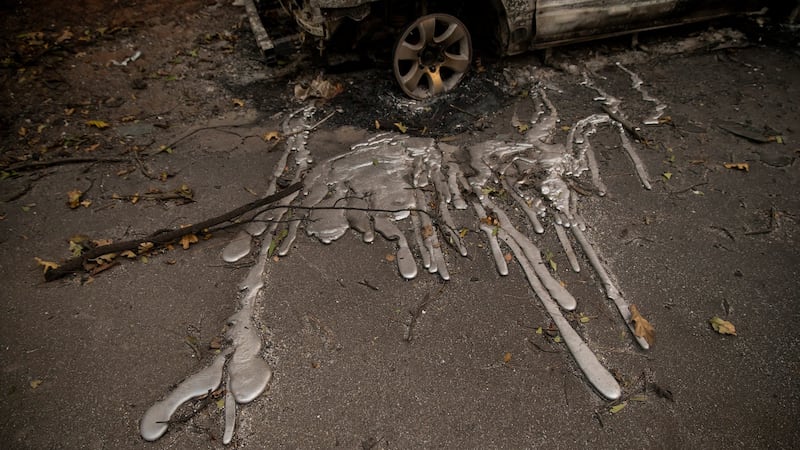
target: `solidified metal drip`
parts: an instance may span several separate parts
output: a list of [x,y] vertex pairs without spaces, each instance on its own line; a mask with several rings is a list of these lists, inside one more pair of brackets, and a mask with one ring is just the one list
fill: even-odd
[[169,421],[174,412],[184,403],[194,398],[209,394],[220,386],[222,379],[224,367],[229,351],[217,355],[211,365],[191,376],[182,382],[162,400],[155,403],[146,411],[140,422],[140,434],[146,441],[154,441],[161,437],[167,430]]
[[[362,234],[364,242],[373,242],[376,232],[397,243],[396,259],[399,273],[408,280],[417,276],[418,266],[401,222],[410,218],[414,244],[427,271],[449,280],[442,242],[446,240],[464,257],[468,254],[449,209],[467,209],[462,191],[474,193],[478,200],[471,202],[500,275],[508,275],[508,262],[501,247],[501,241],[512,251],[534,292],[554,322],[578,366],[601,395],[612,400],[621,397],[620,386],[562,314],[562,310],[575,310],[577,301],[550,273],[537,246],[490,196],[503,189],[523,212],[534,234],[544,233],[543,219],[550,219],[574,272],[580,271],[578,260],[565,229],[569,229],[601,281],[608,297],[614,302],[627,326],[633,332],[629,307],[583,232],[587,226],[578,211],[578,198],[566,181],[588,171],[600,196],[606,192],[589,139],[601,124],[614,123],[607,114],[596,114],[580,120],[572,128],[564,145],[553,141],[559,114],[541,87],[532,94],[535,112],[523,142],[485,141],[468,146],[473,175],[468,181],[453,155],[458,148],[429,139],[384,132],[352,146],[348,152],[314,166],[306,145],[313,108],[305,108],[290,115],[281,128],[287,139],[286,149],[272,174],[267,194],[276,192],[278,178],[283,176],[292,154],[294,158],[294,181],[304,180],[305,192],[282,199],[280,204],[262,213],[222,251],[225,261],[234,262],[251,253],[251,239],[267,231],[272,240],[264,239],[254,264],[240,285],[240,309],[228,319],[230,347],[217,356],[210,366],[187,378],[162,400],[154,404],[141,419],[140,432],[145,440],[156,440],[166,432],[170,418],[182,403],[217,389],[226,373],[225,424],[223,443],[231,443],[235,427],[236,403],[249,403],[265,390],[273,374],[261,355],[262,341],[252,318],[263,291],[265,269],[276,239],[281,241],[276,254],[287,255],[302,223],[307,234],[330,244],[352,229]],[[623,131],[620,138],[646,188],[650,188],[646,170]],[[607,106],[618,113],[620,102],[593,85],[587,76],[583,84],[596,90]],[[289,224],[279,237],[276,232],[283,218],[291,213]],[[650,101],[634,74],[626,69],[645,100]],[[641,348],[648,348],[646,340],[636,337]]]
[[[181,404],[200,396],[206,395],[220,387],[226,369],[225,424],[223,443],[231,442],[235,425],[235,403],[247,403],[258,397],[266,388],[273,373],[261,356],[262,340],[254,323],[253,315],[264,285],[264,273],[270,241],[266,241],[256,258],[256,264],[251,268],[239,287],[241,294],[238,311],[228,319],[229,328],[226,337],[232,345],[215,357],[213,363],[182,382],[162,400],[155,403],[147,410],[140,422],[140,433],[145,440],[152,441],[158,439],[167,431],[169,420]],[[265,227],[249,225],[247,230],[239,233],[223,251],[223,259],[228,262],[234,262],[249,254],[251,236],[263,233]],[[280,170],[276,168],[267,191],[268,196],[277,190],[277,179],[282,173],[290,150],[281,157]],[[307,133],[283,130],[287,134],[293,133],[295,146],[286,147],[295,151],[303,147]],[[314,111],[307,108],[290,116],[287,124],[299,113],[303,113],[302,121],[307,119]],[[260,217],[280,217],[283,213],[276,214],[274,210]],[[307,152],[300,157],[308,159]]]
[[623,66],[621,63],[617,62],[616,66],[627,73],[630,76],[633,88],[640,92],[643,100],[649,102],[654,103],[654,111],[652,115],[642,121],[643,124],[648,125],[658,125],[663,112],[668,106],[649,94],[647,90],[643,86],[643,81],[637,74]]
[[573,357],[589,381],[601,395],[610,400],[617,400],[621,395],[621,388],[613,376],[599,361],[597,357],[564,317],[557,305],[550,296],[548,292],[541,284],[535,271],[531,266],[531,262],[527,260],[525,251],[521,249],[517,241],[502,230],[500,236],[512,250],[516,256],[533,289],[558,329]]

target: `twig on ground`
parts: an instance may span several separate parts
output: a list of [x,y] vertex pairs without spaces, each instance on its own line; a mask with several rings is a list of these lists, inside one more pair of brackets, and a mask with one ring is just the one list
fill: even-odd
[[450,103],[449,106],[457,111],[471,116],[475,118],[480,118],[479,116],[469,111],[463,109],[454,105],[455,104]]
[[142,238],[95,247],[82,255],[71,258],[57,268],[45,272],[45,281],[52,281],[81,269],[86,261],[97,258],[105,254],[114,253],[130,250],[136,250],[140,245],[148,242],[158,246],[175,241],[183,236],[204,231],[215,226],[232,220],[250,211],[275,202],[303,188],[302,183],[295,183],[282,191],[264,198],[256,200],[226,213],[185,228],[177,229],[168,229],[159,231]]
[[602,109],[615,121],[620,123],[624,129],[630,133],[634,138],[641,142],[646,144],[648,141],[641,133],[639,127],[638,127],[626,118],[622,117],[619,113],[615,112],[609,107],[603,103]]
[[669,191],[667,192],[671,195],[675,195],[690,191],[691,190],[695,190],[697,187],[702,186],[708,184],[707,180],[702,182],[696,183],[689,186],[685,188],[673,191]]
[[442,285],[432,298],[431,292],[426,293],[422,301],[409,311],[410,317],[408,324],[406,326],[406,332],[404,338],[405,342],[411,342],[413,339],[413,330],[417,322],[428,306],[440,296],[444,289],[444,285]]
[[377,291],[381,290],[379,288],[371,284],[365,279],[366,280],[359,281],[356,283],[365,286],[373,290]]

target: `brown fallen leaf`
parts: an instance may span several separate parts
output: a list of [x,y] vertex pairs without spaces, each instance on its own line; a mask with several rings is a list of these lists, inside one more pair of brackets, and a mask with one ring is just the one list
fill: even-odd
[[89,271],[90,276],[94,276],[99,274],[107,270],[120,264],[119,261],[112,261],[98,265],[90,270]]
[[708,320],[713,329],[720,334],[733,335],[737,335],[735,327],[731,322],[725,320],[718,317],[714,317]]
[[480,221],[481,222],[490,226],[499,226],[499,220],[494,216],[490,214],[485,217],[481,218]]
[[510,352],[506,352],[503,357],[503,362],[507,364],[508,363],[510,362],[512,358],[512,354]]
[[153,249],[154,245],[152,242],[144,242],[139,244],[138,248],[138,252],[139,254],[143,254]]
[[433,234],[433,229],[432,225],[427,225],[423,227],[422,232],[422,237],[425,238],[431,237]]
[[86,120],[86,125],[94,127],[100,129],[104,129],[110,127],[110,126],[107,122],[100,120],[88,120],[87,122]]
[[749,172],[749,163],[724,163],[724,167],[728,169],[733,169],[745,171],[745,172]]
[[60,36],[54,41],[58,44],[60,44],[73,38],[75,36],[74,35],[69,28],[65,28],[67,29],[64,29]]
[[654,345],[655,339],[655,328],[641,315],[636,305],[631,304],[629,308],[631,315],[631,321],[634,325],[634,334],[635,336],[644,338],[649,345]]
[[189,234],[185,235],[181,238],[180,243],[184,250],[188,249],[189,247],[192,243],[196,243],[199,241],[198,237],[194,234]]
[[222,348],[223,340],[220,336],[215,336],[210,340],[209,344],[209,348],[213,350],[220,349]]
[[97,258],[94,258],[90,261],[94,261],[100,264],[105,264],[110,263],[117,257],[117,253],[109,253],[98,256]]
[[35,257],[37,264],[43,266],[43,271],[45,274],[48,270],[52,269],[56,269],[60,266],[57,263],[43,260],[37,257]]
[[510,262],[513,260],[513,256],[512,253],[509,252],[504,254],[504,258],[506,262]]
[[274,139],[276,140],[280,139],[281,136],[279,131],[272,131],[265,133],[263,136],[263,140],[268,142]]
[[387,254],[385,257],[386,261],[391,262],[395,261],[395,257],[396,258],[394,254]]
[[75,209],[79,207],[83,193],[82,191],[76,189],[68,192],[67,195],[67,203],[70,209]]

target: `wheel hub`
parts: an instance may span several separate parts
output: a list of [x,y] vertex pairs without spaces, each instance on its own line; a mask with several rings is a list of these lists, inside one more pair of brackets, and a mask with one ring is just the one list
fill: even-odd
[[403,91],[411,97],[420,100],[440,95],[454,88],[463,78],[471,63],[472,51],[470,36],[464,24],[454,17],[446,14],[431,14],[419,18],[405,29],[394,48],[394,74]]

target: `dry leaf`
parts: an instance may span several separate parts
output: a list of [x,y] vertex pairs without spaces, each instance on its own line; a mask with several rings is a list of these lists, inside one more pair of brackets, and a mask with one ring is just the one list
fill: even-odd
[[98,274],[115,266],[119,265],[119,261],[109,261],[111,262],[104,263],[90,270],[90,275],[93,276],[98,275]]
[[394,125],[401,133],[406,133],[408,129],[408,127],[401,122],[395,122]]
[[344,86],[340,83],[332,83],[328,80],[324,80],[321,74],[306,86],[302,84],[295,85],[294,90],[294,94],[297,99],[302,101],[311,97],[315,97],[325,99],[330,99],[344,91]]
[[527,130],[528,132],[529,126],[526,124],[520,124],[516,126],[517,129],[520,134],[524,134]]
[[634,334],[635,336],[644,338],[649,345],[654,345],[655,337],[655,331],[653,326],[641,315],[636,305],[631,304],[629,308],[631,315],[631,321],[634,325]]
[[91,240],[91,243],[95,246],[102,246],[109,245],[113,243],[113,240],[109,239],[94,239],[96,240]]
[[614,414],[618,413],[627,406],[627,402],[622,402],[610,408],[609,411],[610,413]]
[[108,253],[98,256],[99,257],[93,259],[92,261],[105,264],[110,263],[116,258],[117,254],[118,253]]
[[375,127],[376,129],[380,129],[381,127],[380,121],[376,119],[375,122]]
[[125,250],[127,251],[124,251],[119,255],[131,259],[136,258],[136,254],[133,251],[129,250]]
[[423,227],[422,232],[422,237],[425,238],[431,237],[433,234],[433,229],[432,225],[427,225]]
[[468,234],[469,231],[470,230],[465,227],[460,230],[459,231],[459,235],[462,239],[463,238]]
[[712,317],[709,321],[713,329],[720,334],[737,335],[735,327],[731,322],[724,320],[718,317]]
[[396,258],[394,254],[387,254],[385,257],[386,261],[391,262],[395,261],[395,257]]
[[235,98],[231,101],[233,101],[234,106],[239,107],[244,107],[245,105],[245,101],[241,99]]
[[110,126],[107,122],[100,120],[88,120],[87,122],[86,120],[86,125],[98,128],[99,129],[104,129],[110,127]]
[[81,190],[72,190],[67,193],[68,198],[67,201],[69,208],[74,209],[78,208],[80,206],[81,198],[83,194]]
[[72,39],[74,35],[73,34],[69,28],[63,30],[62,34],[57,38],[55,42],[58,44],[60,44],[65,41]]
[[222,348],[223,340],[220,336],[215,336],[210,340],[209,344],[209,348],[214,350]]
[[43,382],[44,381],[40,379],[36,379],[29,382],[31,389],[37,389]]
[[491,215],[487,215],[487,216],[480,219],[481,222],[488,225],[493,226],[499,226],[499,220],[495,217]]
[[87,199],[80,202],[80,206],[87,208],[92,205],[92,201]]
[[263,140],[268,142],[274,139],[279,140],[281,136],[279,131],[272,131],[265,133],[263,136]]
[[749,163],[726,163],[725,162],[724,167],[728,169],[735,169],[744,171],[749,172]]
[[43,273],[45,273],[49,270],[52,269],[56,269],[60,266],[57,263],[43,260],[37,257],[35,257],[37,264],[43,266]]
[[513,256],[512,253],[509,252],[504,254],[504,258],[506,262],[510,262],[513,260]]
[[139,244],[138,249],[138,253],[141,254],[145,253],[152,249],[155,245],[151,242],[144,242]]
[[512,358],[512,354],[510,352],[506,352],[503,357],[503,361],[504,363],[508,363],[510,362]]
[[194,234],[188,234],[181,237],[180,243],[184,250],[188,249],[191,244],[193,243],[197,243],[198,241],[198,237]]

